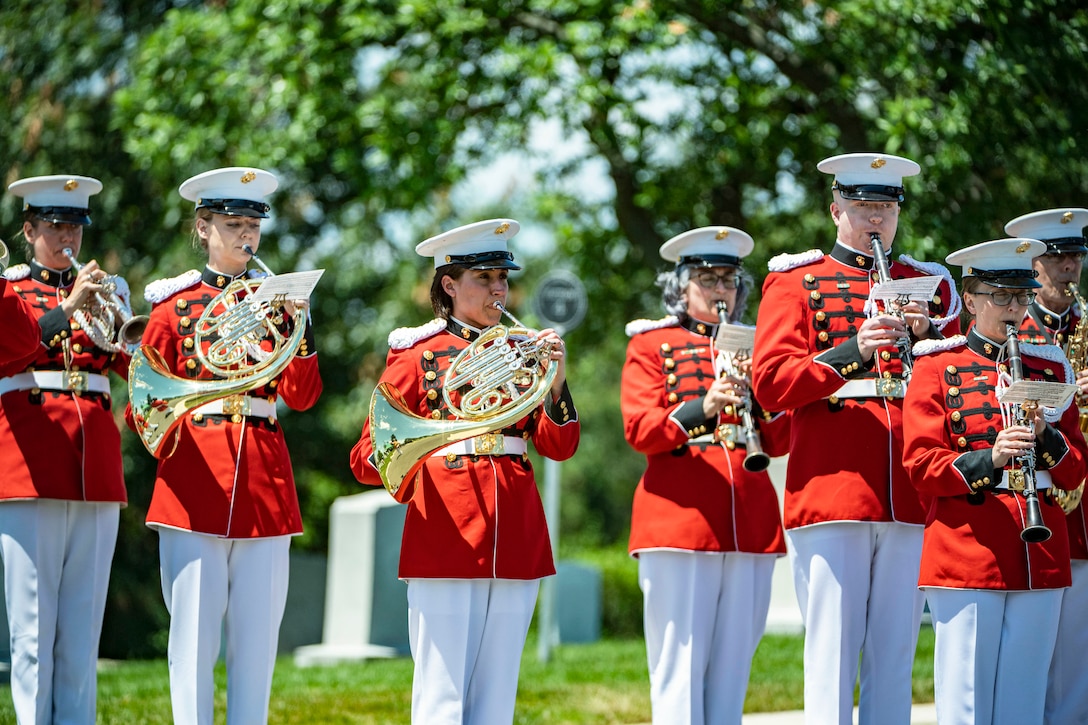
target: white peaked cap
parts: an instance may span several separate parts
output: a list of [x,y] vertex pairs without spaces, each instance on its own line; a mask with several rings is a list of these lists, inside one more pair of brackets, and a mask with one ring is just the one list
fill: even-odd
[[751,236],[738,228],[723,226],[709,226],[689,230],[671,238],[660,247],[659,253],[663,259],[681,264],[694,264],[705,267],[716,266],[741,266],[741,260],[751,252],[754,247],[754,242]]
[[438,268],[450,264],[460,264],[473,269],[501,268],[506,269],[521,269],[513,261],[513,255],[508,251],[507,242],[520,231],[520,224],[516,220],[500,218],[476,222],[449,230],[419,243],[414,250],[423,257],[434,257],[434,268]]
[[184,199],[195,202],[197,209],[206,208],[221,214],[250,216],[263,218],[268,216],[269,206],[264,199],[276,190],[278,182],[275,176],[267,171],[250,167],[225,167],[204,172],[188,179],[179,186],[179,193]]
[[1036,288],[1042,286],[1035,280],[1036,274],[1032,262],[1035,257],[1046,252],[1046,245],[1039,240],[1027,238],[1008,238],[980,243],[951,253],[945,259],[948,264],[962,266],[963,277],[976,277],[992,286],[1019,288]]
[[51,175],[26,178],[16,181],[8,186],[8,191],[24,200],[23,210],[41,210],[41,217],[50,221],[86,225],[90,225],[89,208],[89,197],[102,191],[103,185],[99,180],[91,177],[75,175]]
[[1088,225],[1088,209],[1067,207],[1038,211],[1022,215],[1008,222],[1003,229],[1011,236],[1038,239],[1047,243],[1048,252],[1088,252],[1088,242],[1085,238],[1085,229]]
[[903,178],[916,175],[920,172],[921,168],[916,162],[899,156],[877,153],[848,153],[827,158],[816,164],[819,171],[834,175],[835,181],[833,188],[837,189],[844,198],[862,200],[885,201],[903,201]]

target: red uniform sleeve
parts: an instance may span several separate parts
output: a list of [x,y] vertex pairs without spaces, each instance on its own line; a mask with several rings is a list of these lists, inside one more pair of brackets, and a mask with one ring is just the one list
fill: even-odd
[[696,404],[692,400],[670,405],[665,399],[659,360],[655,348],[645,344],[639,336],[635,336],[628,344],[626,359],[621,375],[621,410],[626,441],[638,452],[647,455],[668,452],[685,443],[690,437],[686,429],[674,418],[669,418],[682,406]]
[[0,318],[4,327],[0,331],[0,364],[18,368],[30,363],[38,353],[41,342],[41,331],[33,313],[28,309],[20,296],[9,290],[9,281],[0,276]]
[[[972,493],[972,489],[963,473],[952,464],[963,454],[956,451],[947,428],[947,412],[940,380],[941,370],[937,358],[927,356],[916,359],[904,404],[904,466],[915,488],[921,493],[931,497],[946,496],[960,496]],[[967,455],[977,453],[971,450]]]
[[[798,293],[803,288],[787,274],[771,273],[766,279],[758,315],[753,363],[753,383],[755,396],[761,403],[775,410],[795,409],[830,396],[843,385],[845,378],[833,367],[814,361],[821,352],[810,349],[805,298]],[[856,344],[853,338],[839,345]]]

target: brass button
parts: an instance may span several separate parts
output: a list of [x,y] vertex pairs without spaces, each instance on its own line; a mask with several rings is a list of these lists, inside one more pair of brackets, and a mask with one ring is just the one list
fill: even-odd
[[825,312],[821,310],[815,315],[816,320],[821,322],[825,320],[826,320],[827,316]]
[[231,422],[237,424],[242,422],[242,416],[236,413],[231,416]]
[[426,395],[429,400],[435,400],[438,394],[436,389],[428,390]]
[[953,397],[960,396],[960,389],[954,386],[949,388],[948,394]]
[[431,412],[431,418],[437,420],[442,418],[442,413],[440,410],[436,410]]
[[668,385],[672,386],[676,384],[677,380],[677,376],[670,373],[667,377],[666,381]]
[[77,354],[82,352],[83,350],[82,345],[78,343],[74,343],[72,347],[72,352]]
[[430,370],[426,372],[424,377],[429,381],[434,381],[437,377],[437,372]]
[[804,280],[808,283],[812,284],[811,283],[815,282],[815,276],[810,273],[805,275]]
[[934,295],[933,300],[933,304],[939,306],[942,304],[942,298],[938,295]]
[[674,359],[670,358],[665,360],[665,369],[671,370],[675,368],[676,363]]
[[707,330],[706,325],[702,323],[698,323],[696,327],[696,331],[701,335],[705,335]]
[[670,393],[667,398],[669,403],[675,403],[678,401],[678,397],[676,393]]
[[451,463],[457,460],[457,455],[454,453],[451,452],[446,454],[446,460]]
[[197,413],[193,415],[193,420],[198,423],[202,422],[204,418],[203,414],[199,413]]
[[660,347],[661,352],[666,354],[671,352],[672,348],[670,347],[672,346],[667,343],[662,343]]
[[967,444],[966,438],[961,436],[957,440],[957,444],[960,448],[964,448],[968,445]]
[[838,404],[839,400],[838,396],[832,395],[828,397],[828,402],[834,405],[834,404]]
[[819,300],[821,299],[821,295],[819,291],[813,290],[810,294],[810,298],[815,301],[815,300]]
[[196,368],[197,364],[195,360],[190,359],[186,361],[186,368],[189,370],[193,370]]
[[188,350],[194,349],[195,344],[194,340],[188,337],[183,340],[183,347]]
[[180,323],[183,328],[189,328],[191,325],[191,320],[188,316],[181,317]]
[[946,371],[950,374],[955,374],[959,371],[958,370],[955,365],[951,365],[947,366]]
[[881,352],[881,359],[884,361],[890,361],[891,357],[891,356],[890,352],[885,350]]
[[180,299],[176,301],[176,306],[178,310],[183,310],[187,309],[188,305],[188,301],[184,299]]
[[962,418],[962,414],[958,411],[953,411],[950,417],[953,422],[959,422]]
[[829,338],[829,334],[825,331],[821,331],[818,335],[818,339],[821,341],[826,342]]
[[428,361],[433,361],[435,356],[433,352],[429,350],[425,350],[423,353],[423,358]]
[[886,371],[881,375],[886,379],[891,379],[892,375],[890,371]]

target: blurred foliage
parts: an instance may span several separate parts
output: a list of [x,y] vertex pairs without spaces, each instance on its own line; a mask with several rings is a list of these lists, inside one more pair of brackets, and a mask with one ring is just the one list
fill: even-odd
[[[429,264],[412,253],[413,244],[445,228],[495,215],[519,218],[526,228],[512,246],[527,270],[514,278],[513,309],[530,324],[529,298],[538,277],[553,265],[569,268],[585,281],[591,306],[584,323],[569,334],[571,383],[585,426],[580,454],[563,466],[563,540],[582,546],[622,543],[641,460],[624,444],[617,402],[627,320],[663,314],[652,278],[663,266],[656,249],[669,236],[695,226],[727,223],[751,231],[758,244],[747,265],[759,281],[770,255],[830,245],[829,179],[814,170],[817,160],[842,151],[877,150],[902,154],[921,162],[923,175],[909,180],[897,248],[921,259],[941,259],[949,250],[1002,235],[1003,221],[1030,210],[1086,202],[1088,159],[1085,154],[1087,13],[1059,0],[850,0],[826,5],[806,0],[659,1],[551,0],[264,0],[154,1],[89,0],[55,3],[9,0],[0,7],[0,87],[7,113],[0,154],[4,182],[42,173],[84,173],[103,179],[84,255],[126,275],[134,288],[201,263],[187,242],[190,211],[175,191],[181,180],[211,167],[234,164],[267,167],[281,179],[261,254],[275,270],[327,268],[313,307],[326,392],[314,411],[284,415],[308,533],[297,544],[319,550],[326,545],[328,503],[358,489],[345,465],[385,358],[388,331],[428,320]],[[123,518],[102,651],[112,657],[159,652],[164,615],[159,598],[154,538],[142,525],[155,467],[133,436],[126,436],[125,460],[131,503]],[[19,225],[17,200],[0,198],[0,234],[10,241]],[[495,193],[496,177],[510,181]]]

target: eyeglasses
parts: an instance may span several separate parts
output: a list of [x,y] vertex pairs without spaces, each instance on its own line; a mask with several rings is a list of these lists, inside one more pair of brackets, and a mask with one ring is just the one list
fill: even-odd
[[701,287],[708,289],[714,289],[720,282],[725,289],[735,289],[737,285],[736,277],[732,275],[719,275],[709,272],[700,272],[691,277]]
[[1087,253],[1081,252],[1058,252],[1054,253],[1046,253],[1039,258],[1047,262],[1062,263],[1068,260],[1076,262],[1084,262]]
[[1014,293],[1006,291],[998,291],[994,292],[976,292],[972,294],[986,295],[991,297],[995,305],[1000,306],[1007,306],[1015,299],[1019,305],[1024,306],[1032,304],[1036,298],[1036,293],[1030,292],[1022,292]]

